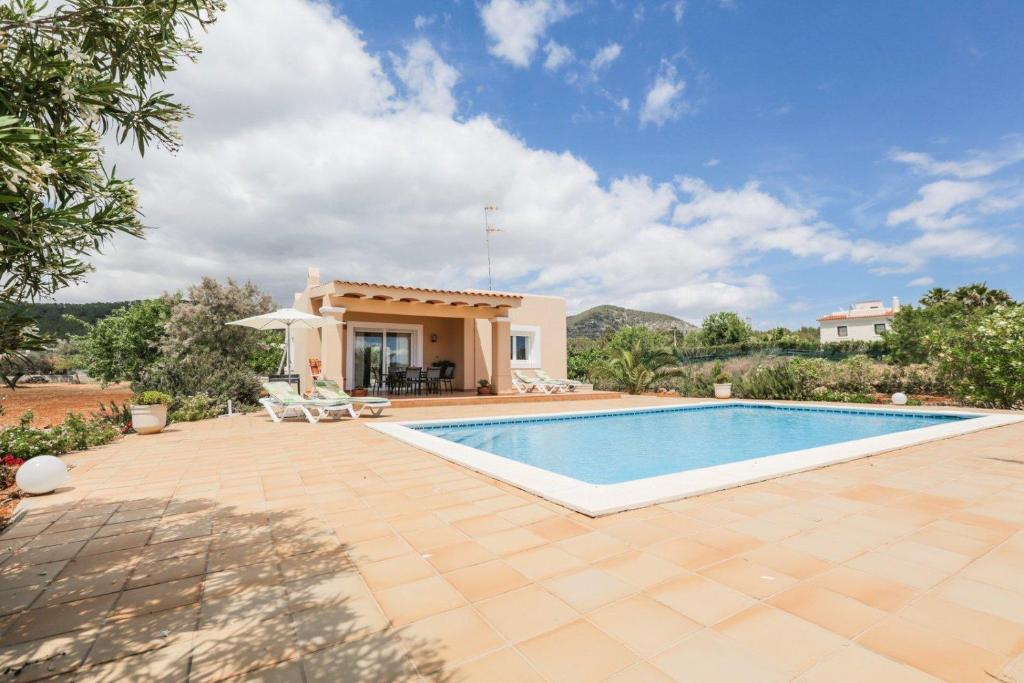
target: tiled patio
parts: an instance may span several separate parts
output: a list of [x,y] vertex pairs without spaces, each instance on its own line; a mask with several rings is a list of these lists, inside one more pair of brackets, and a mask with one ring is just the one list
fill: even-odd
[[[355,422],[274,425],[260,415],[175,426],[160,436],[130,437],[112,446],[66,458],[75,465],[72,490],[32,501],[36,507],[0,538],[0,680],[121,681],[572,681],[1024,681],[1024,424],[996,429],[720,493],[592,520],[389,439]],[[404,419],[569,410],[572,402],[404,409],[391,414]],[[657,398],[587,401],[585,409],[650,404]]]

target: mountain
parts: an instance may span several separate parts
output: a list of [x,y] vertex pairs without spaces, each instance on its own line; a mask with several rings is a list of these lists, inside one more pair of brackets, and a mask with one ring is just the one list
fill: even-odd
[[567,317],[567,338],[581,337],[597,339],[609,331],[613,332],[623,326],[644,326],[670,333],[674,331],[684,334],[699,329],[696,325],[670,315],[629,309],[611,305],[600,305]]
[[82,334],[85,330],[80,324],[63,319],[67,314],[91,324],[107,316],[115,309],[132,305],[133,301],[122,301],[120,302],[101,302],[78,304],[50,303],[39,303],[29,304],[25,306],[29,314],[37,318],[40,332],[51,335],[57,338],[66,338],[71,335]]

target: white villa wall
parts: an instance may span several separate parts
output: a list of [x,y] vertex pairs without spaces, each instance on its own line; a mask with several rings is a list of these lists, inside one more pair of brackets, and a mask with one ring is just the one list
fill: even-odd
[[[820,341],[826,343],[848,341],[876,341],[882,339],[881,335],[876,334],[874,328],[875,324],[885,324],[888,330],[891,324],[891,317],[881,316],[872,317],[861,317],[823,321],[819,321]],[[847,336],[840,337],[837,330],[841,326],[847,326]]]

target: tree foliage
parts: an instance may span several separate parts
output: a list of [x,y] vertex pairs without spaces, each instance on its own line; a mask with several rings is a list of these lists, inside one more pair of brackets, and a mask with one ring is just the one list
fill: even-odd
[[210,24],[223,5],[219,0],[65,0],[54,8],[36,0],[8,0],[0,5],[0,294],[0,353],[7,354],[34,344],[31,317],[19,306],[82,280],[89,269],[87,257],[116,235],[142,235],[136,192],[130,181],[117,176],[116,170],[104,163],[101,138],[106,134],[143,152],[153,144],[175,150],[179,143],[177,125],[189,111],[157,87],[181,59],[193,59],[200,51],[193,32]]
[[655,387],[659,383],[679,375],[681,371],[678,359],[670,346],[651,344],[651,337],[641,335],[625,334],[621,344],[610,345],[608,357],[598,363],[591,369],[591,373],[595,378],[608,381],[614,387],[636,395]]
[[171,316],[172,306],[168,298],[141,301],[116,310],[90,327],[86,333],[75,338],[76,355],[87,374],[105,384],[122,381],[138,381],[144,373],[159,357],[165,324]]
[[704,318],[700,335],[702,344],[707,346],[742,343],[746,341],[754,334],[750,325],[739,317],[737,313],[725,311],[711,314]]

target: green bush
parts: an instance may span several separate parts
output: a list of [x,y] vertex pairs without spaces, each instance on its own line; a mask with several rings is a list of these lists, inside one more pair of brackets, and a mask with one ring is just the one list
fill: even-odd
[[172,422],[192,422],[216,417],[222,411],[214,399],[205,393],[175,398],[169,417]]
[[176,396],[193,396],[206,393],[217,405],[224,405],[229,400],[239,403],[254,404],[258,400],[260,388],[259,378],[251,368],[243,362],[230,362],[212,353],[198,352],[160,360],[146,371],[140,381],[132,385],[135,390],[156,390]]
[[116,439],[120,432],[117,426],[106,420],[100,419],[85,420],[81,415],[69,412],[62,424],[48,429],[38,429],[31,426],[33,415],[32,411],[26,411],[21,417],[18,425],[0,431],[0,452],[24,459],[28,459],[40,455],[62,455],[69,452],[106,444]]
[[170,405],[172,402],[172,397],[166,393],[153,390],[147,390],[134,395],[131,402],[135,405]]
[[1010,409],[1024,406],[1024,306],[1005,304],[979,310],[968,316],[956,334],[945,334],[945,341],[938,353],[939,370],[962,401],[972,405]]

